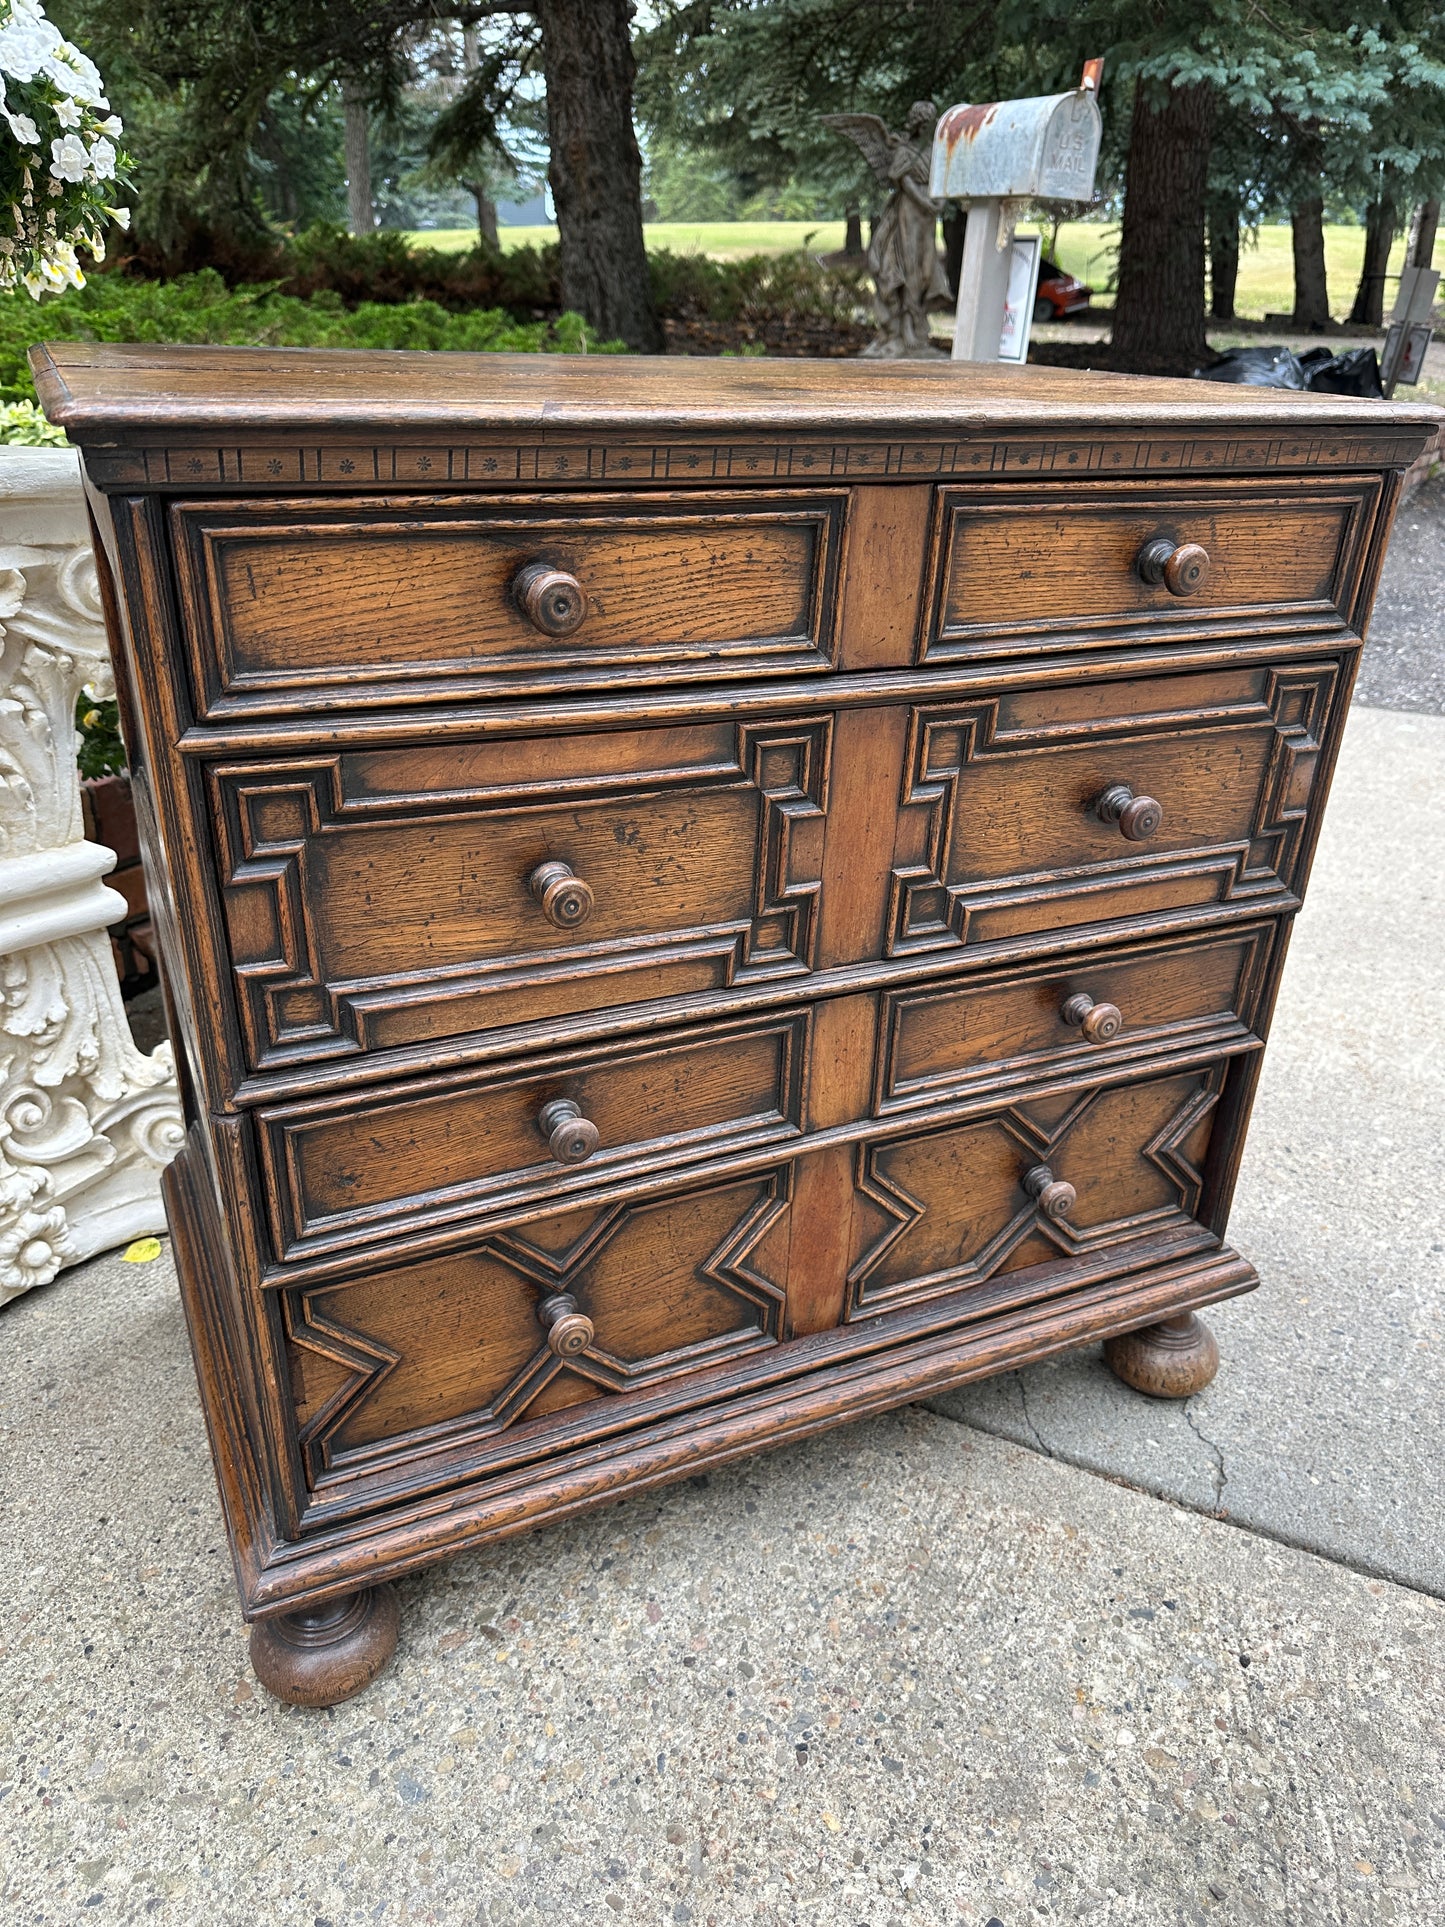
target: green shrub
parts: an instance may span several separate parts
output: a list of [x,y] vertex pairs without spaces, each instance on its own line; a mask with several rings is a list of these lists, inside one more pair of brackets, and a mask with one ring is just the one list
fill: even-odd
[[523,322],[498,307],[455,313],[427,299],[393,304],[366,302],[349,309],[337,291],[325,291],[306,299],[267,287],[228,288],[219,272],[204,270],[162,282],[117,275],[94,276],[83,289],[50,299],[39,308],[25,295],[0,296],[0,400],[34,400],[26,356],[30,344],[43,339],[352,348],[391,348],[564,353],[621,351],[621,344],[601,344],[578,316],[566,313],[549,320]]
[[664,251],[648,254],[654,300],[664,318],[701,319],[720,322],[761,321],[851,323],[868,304],[871,292],[866,269],[825,263],[804,249],[773,255],[760,254],[729,261],[715,261],[702,255],[680,255]]
[[124,746],[120,735],[117,700],[95,697],[88,685],[77,698],[75,716],[79,737],[77,764],[82,779],[93,779],[124,773],[127,767]]
[[33,402],[27,400],[0,404],[0,443],[27,446],[69,446],[68,439],[64,431],[50,422]]
[[[561,308],[557,245],[498,250],[485,243],[460,254],[412,246],[395,230],[356,237],[337,224],[319,223],[293,237],[237,257],[218,252],[214,265],[231,287],[274,286],[279,293],[304,297],[333,293],[349,308],[431,301],[453,312],[498,307],[523,320],[540,320]],[[726,322],[792,313],[813,321],[847,321],[867,298],[866,274],[856,268],[827,265],[805,251],[725,261],[659,250],[648,254],[653,296],[661,317]],[[158,281],[176,280],[175,266],[141,250],[105,277],[114,280],[137,271]],[[197,236],[188,261],[205,262],[204,236]]]

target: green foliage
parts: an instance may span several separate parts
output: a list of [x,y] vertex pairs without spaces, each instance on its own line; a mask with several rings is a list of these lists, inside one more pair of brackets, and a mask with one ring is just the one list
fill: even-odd
[[36,447],[64,447],[70,445],[65,432],[46,418],[35,403],[27,400],[0,404],[0,444]]
[[76,764],[83,779],[95,779],[126,771],[126,758],[118,721],[118,706],[116,700],[95,698],[88,690],[82,690],[76,701],[75,719],[80,738]]
[[278,94],[293,76],[315,98],[346,70],[362,77],[376,105],[395,102],[407,71],[402,37],[422,16],[417,0],[188,0],[52,0],[57,23],[98,62],[126,124],[128,146],[136,156],[137,230],[162,247],[180,251],[195,228],[237,237],[266,235],[266,221],[258,165],[265,143],[257,141]]
[[713,222],[741,219],[745,199],[736,182],[713,156],[660,134],[650,142],[644,167],[643,194],[655,204],[654,219],[664,222]]
[[864,269],[826,265],[804,249],[775,255],[759,254],[732,261],[715,261],[697,254],[649,253],[653,298],[660,316],[676,319],[705,319],[718,322],[851,323],[868,304],[872,287]]
[[620,352],[620,344],[601,344],[577,315],[563,314],[551,320],[522,322],[498,307],[457,313],[425,299],[387,304],[364,302],[349,310],[334,291],[303,299],[269,287],[229,288],[216,271],[205,270],[164,283],[118,276],[96,277],[86,287],[50,301],[40,316],[26,296],[0,296],[0,399],[35,399],[25,357],[28,347],[38,339],[203,343],[304,347],[386,348],[557,353]]
[[317,85],[291,73],[266,99],[251,142],[251,157],[260,199],[269,217],[293,231],[319,221],[337,221],[345,218],[347,202],[343,145],[344,113],[339,86]]

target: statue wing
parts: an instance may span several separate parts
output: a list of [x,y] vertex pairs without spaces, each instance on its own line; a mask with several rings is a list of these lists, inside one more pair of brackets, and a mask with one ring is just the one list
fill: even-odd
[[884,185],[893,186],[890,170],[893,142],[885,123],[879,116],[865,113],[839,113],[822,116],[822,123],[837,133],[852,140],[860,150],[871,169]]

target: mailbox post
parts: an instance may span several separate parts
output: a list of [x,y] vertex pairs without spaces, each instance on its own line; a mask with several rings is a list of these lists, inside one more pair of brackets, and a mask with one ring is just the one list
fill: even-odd
[[982,105],[961,104],[948,110],[936,125],[929,189],[934,198],[961,201],[967,206],[968,217],[960,276],[952,356],[954,360],[991,361],[998,360],[1011,267],[1013,232],[1019,205],[1032,199],[1086,202],[1092,198],[1102,127],[1096,96],[1100,63],[1090,61],[1079,90],[1058,95]]

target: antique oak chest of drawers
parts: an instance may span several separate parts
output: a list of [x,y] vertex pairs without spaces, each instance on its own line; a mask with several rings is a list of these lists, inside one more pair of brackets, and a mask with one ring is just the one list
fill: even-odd
[[166,1189],[196,1360],[257,1671],[283,1697],[329,1704],[372,1678],[397,1637],[390,1576],[610,1498],[1092,1339],[1141,1390],[1182,1397],[1208,1381],[1216,1354],[1193,1309],[1256,1283],[1223,1234],[1290,922],[1300,902],[1401,475],[1434,428],[1431,410],[1206,386],[940,366],[65,347],[34,356],[44,406],[84,449],[190,1134]]

